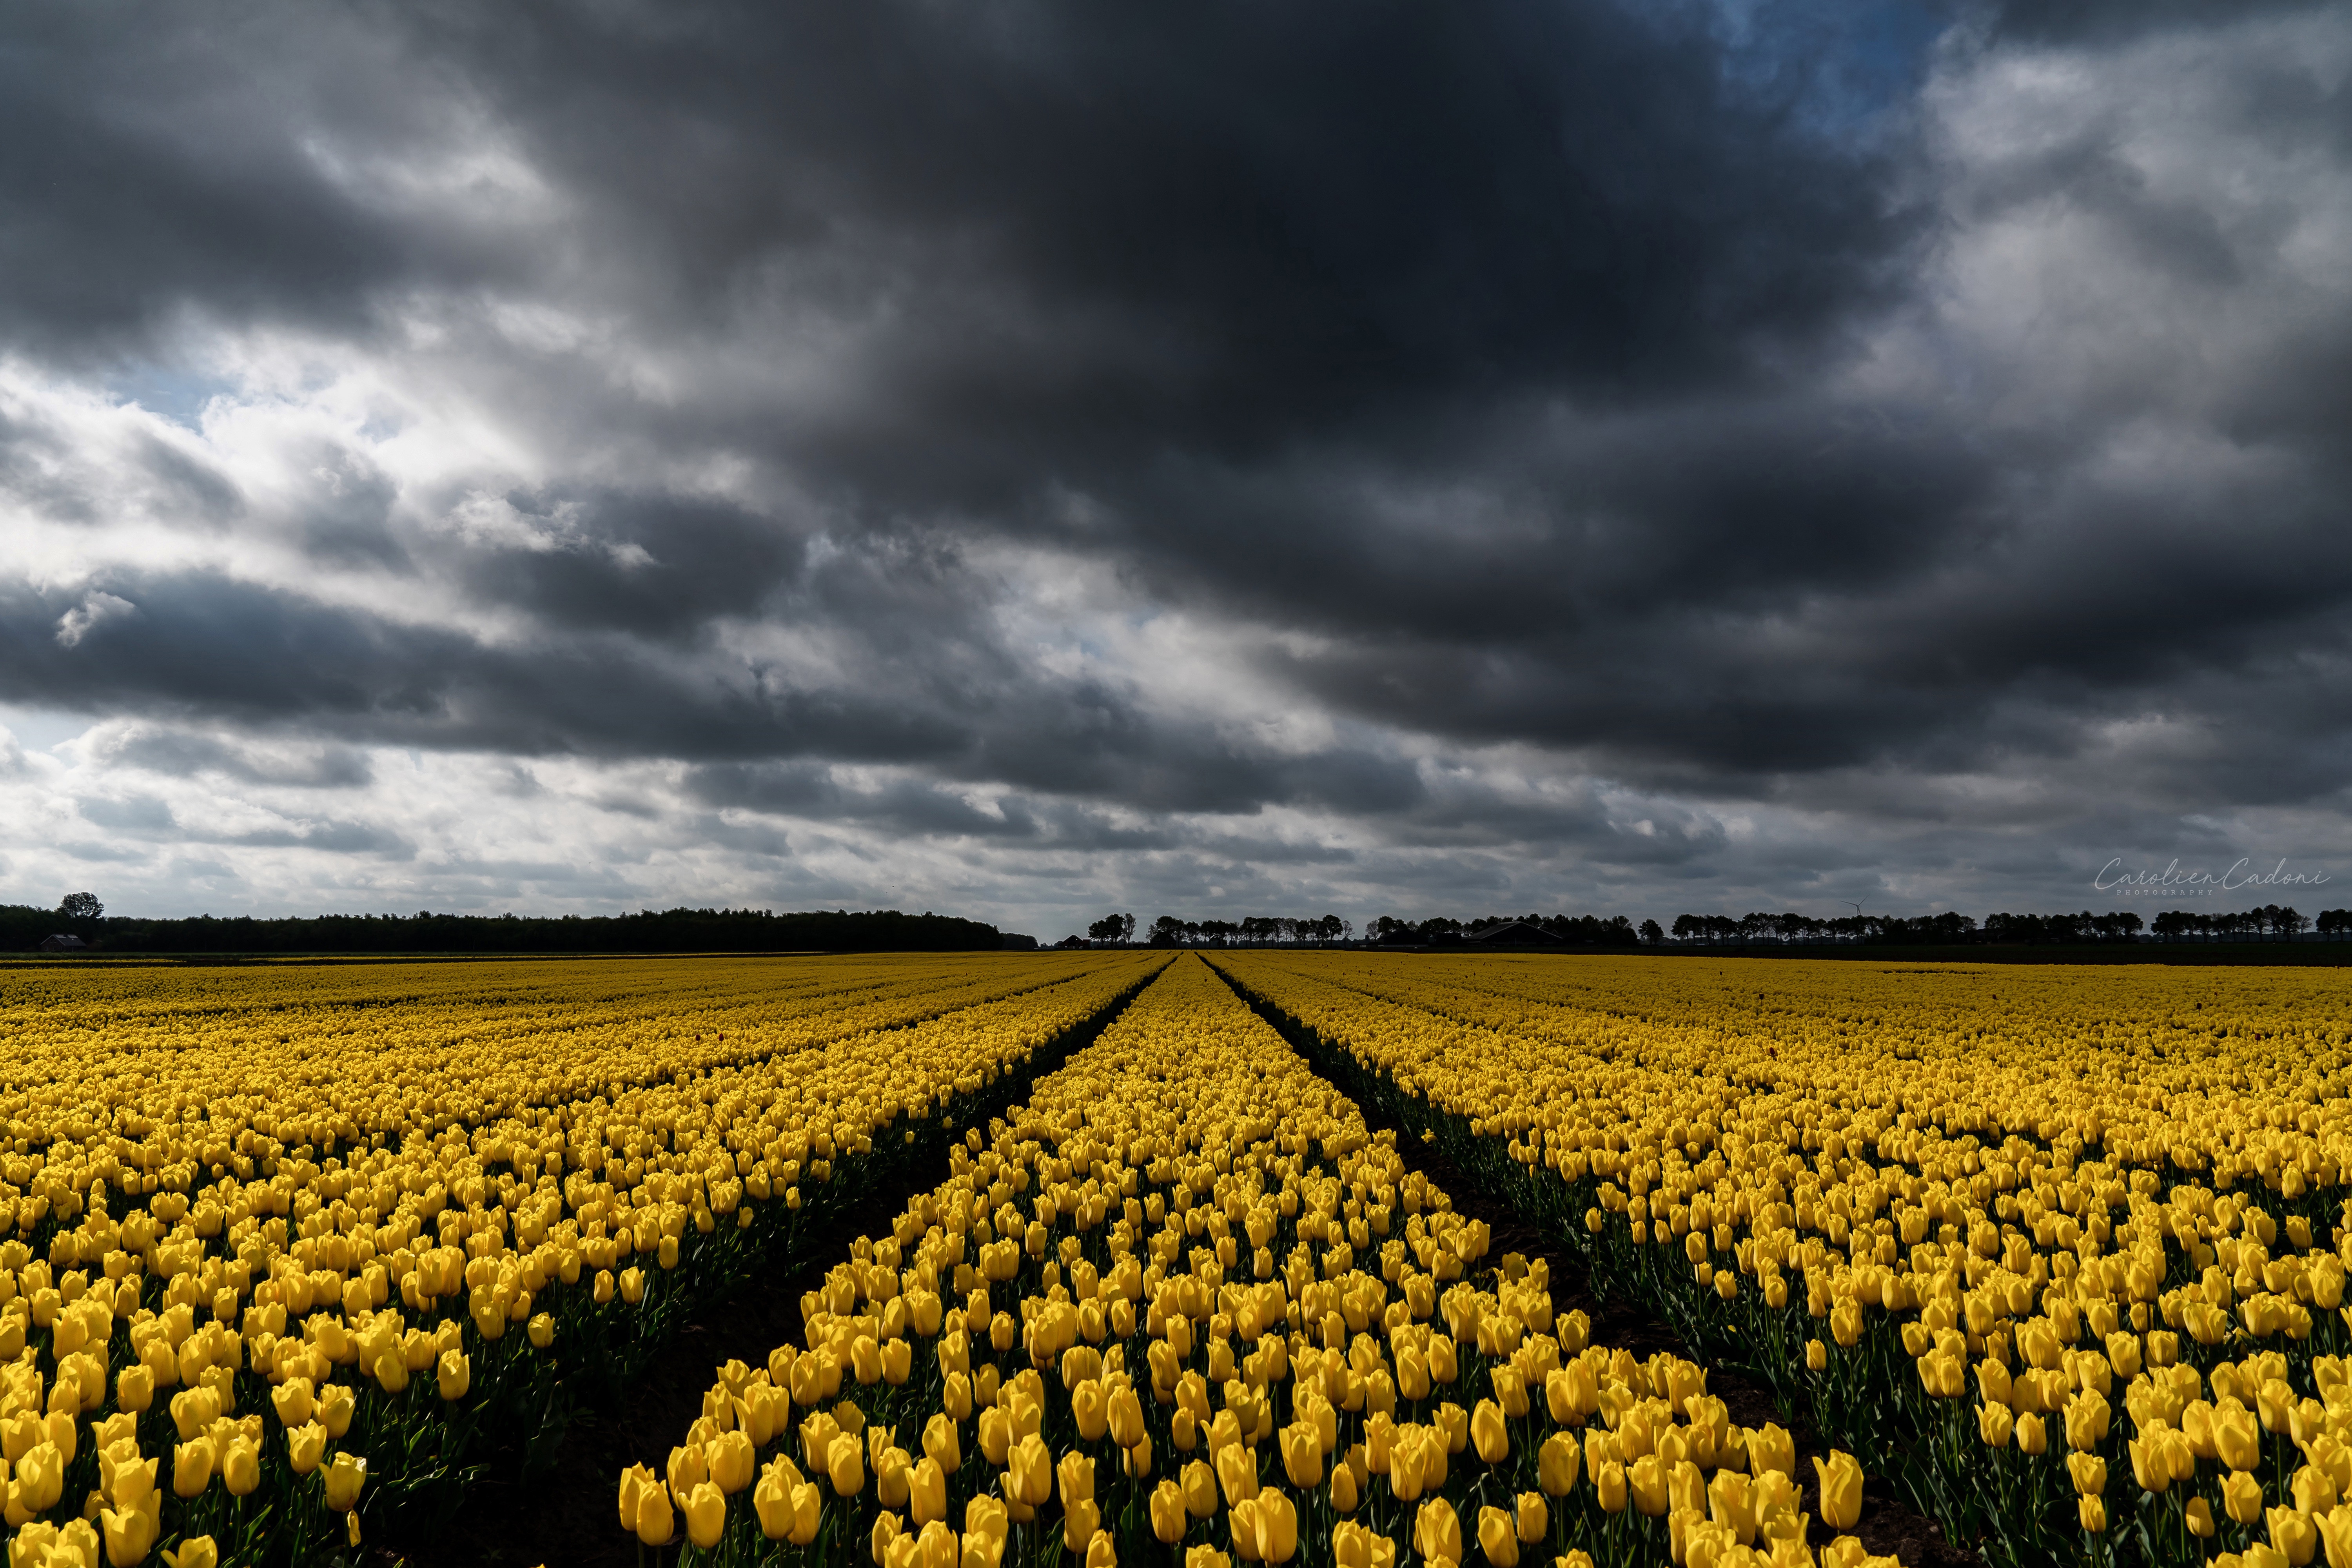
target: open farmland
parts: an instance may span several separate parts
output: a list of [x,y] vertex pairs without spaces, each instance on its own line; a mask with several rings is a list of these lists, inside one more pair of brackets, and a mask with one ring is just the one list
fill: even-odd
[[1224,966],[1326,1072],[1572,1242],[1600,1284],[1652,1308],[1705,1360],[1759,1379],[1996,1563],[2078,1562],[2352,1562],[2352,1400],[2343,1298],[2352,990],[2326,971],[2087,970],[1717,962],[1297,960],[1249,954]]
[[[1906,1499],[1996,1563],[2352,1561],[2352,1383],[2346,1378],[2342,1087],[2352,995],[2320,971],[2011,969],[1766,962],[1115,952],[1061,955],[18,971],[0,976],[0,1428],[11,1563],[359,1562],[421,1545],[493,1464],[520,1468],[602,1517],[613,1561],[973,1568],[1054,1563],[1856,1564],[1870,1560],[1863,1492]],[[557,1475],[549,1448],[567,1413],[677,1365],[658,1359],[688,1321],[793,1279],[796,1328],[690,1378],[700,1409],[625,1470]],[[1678,1351],[1633,1352],[1570,1300],[1588,1288],[1651,1317]],[[1546,1244],[1503,1252],[1475,1209]]]
[[1045,1047],[1110,1010],[1165,960],[1129,955],[1010,958],[958,957],[550,963],[203,970],[16,971],[0,977],[0,1124],[11,1140],[0,1162],[0,1410],[11,1563],[134,1561],[309,1563],[356,1547],[377,1524],[446,1513],[491,1444],[545,1426],[583,1387],[630,1379],[684,1313],[749,1269],[789,1259],[803,1226],[911,1164],[939,1160],[945,1115],[1001,1101]]

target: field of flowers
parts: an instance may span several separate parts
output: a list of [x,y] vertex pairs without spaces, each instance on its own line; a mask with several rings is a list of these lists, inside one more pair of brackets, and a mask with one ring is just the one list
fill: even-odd
[[0,971],[0,1487],[10,1566],[163,1561],[176,1567],[328,1562],[394,1513],[446,1514],[497,1435],[548,1433],[583,1385],[629,1378],[689,1306],[792,1256],[803,1226],[850,1209],[866,1188],[942,1164],[954,1121],[1010,1104],[1052,1047],[1109,1016],[1166,963],[1155,954],[1013,957],[985,956]]
[[[1454,1206],[1204,963],[1188,956],[1160,974],[1094,1042],[1037,1084],[1024,1106],[967,1131],[941,1181],[864,1239],[802,1301],[803,1340],[718,1369],[698,1417],[662,1466],[632,1468],[618,1484],[619,1526],[686,1564],[876,1563],[882,1568],[997,1568],[997,1564],[1308,1563],[1360,1568],[1401,1563],[1814,1563],[1788,1432],[1732,1425],[1702,1365],[1593,1344],[1582,1312],[1556,1313],[1544,1266],[1489,1257],[1486,1229]],[[1873,1563],[1852,1535],[1864,1477],[1839,1453],[1819,1466],[1822,1563]]]
[[[2330,972],[1315,953],[1112,953],[0,971],[0,1492],[9,1566],[330,1563],[451,1512],[488,1462],[543,1468],[573,1405],[633,1385],[688,1316],[782,1277],[812,1277],[794,1341],[723,1365],[665,1457],[596,1479],[620,1542],[665,1565],[1176,1563],[1857,1565],[1864,1476],[1891,1486],[1995,1563],[2352,1563],[2352,1321],[2345,1299],[2352,993]],[[1632,1355],[1559,1303],[1545,1263],[1505,1255],[1425,1171],[1418,1149],[1558,1243],[1600,1289],[1661,1318],[1696,1359]],[[1780,1422],[1741,1426],[1709,1378],[1759,1384],[1825,1451],[1807,1462]]]
[[1234,955],[1219,964],[1324,1074],[1576,1247],[1601,1285],[1654,1309],[1705,1361],[1756,1378],[1994,1563],[2352,1564],[2352,1316],[2345,1309],[2352,990],[2327,970],[2107,969],[1746,962]]

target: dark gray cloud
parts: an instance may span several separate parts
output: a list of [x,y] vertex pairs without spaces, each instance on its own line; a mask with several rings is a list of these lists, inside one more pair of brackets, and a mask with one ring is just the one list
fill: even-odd
[[[1045,865],[1069,898],[1501,897],[1510,905],[1871,885],[1893,900],[2066,884],[2095,843],[2219,848],[2267,837],[2336,855],[2346,754],[2352,299],[2338,265],[2352,173],[2352,26],[2329,6],[1485,4],[1137,7],[885,3],[849,8],[687,5],[24,10],[0,59],[0,500],[25,526],[0,552],[0,702],[106,717],[66,774],[20,747],[8,769],[100,826],[274,867],[400,864],[468,897],[629,897],[531,868],[604,855],[648,878],[695,845],[725,849],[775,898],[878,896],[898,883],[1028,910]],[[504,805],[576,824],[577,845],[510,854],[455,819],[530,824]],[[403,804],[423,754],[486,759],[437,774],[441,815]]]

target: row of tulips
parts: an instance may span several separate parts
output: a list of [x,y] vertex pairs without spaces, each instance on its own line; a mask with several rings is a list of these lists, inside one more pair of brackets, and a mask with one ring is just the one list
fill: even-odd
[[[1164,959],[1125,958],[996,968],[897,962],[466,966],[466,984],[513,997],[499,1056],[416,1072],[421,1047],[384,1047],[388,1077],[372,1078],[355,1060],[370,1040],[431,1034],[435,1016],[413,992],[448,982],[403,967],[330,972],[346,1004],[294,1016],[238,980],[210,1013],[192,1003],[182,971],[145,971],[154,1013],[138,1012],[137,975],[91,975],[80,1037],[60,1025],[7,1075],[78,1067],[85,1075],[36,1130],[17,1089],[4,1100],[14,1146],[0,1151],[0,1209],[14,1207],[16,1236],[0,1244],[0,1489],[11,1568],[22,1563],[324,1563],[383,1527],[414,1537],[452,1510],[494,1451],[519,1447],[525,1468],[547,1463],[572,1404],[632,1376],[688,1310],[830,1242],[845,1212],[941,1159],[952,1117],[987,1114],[1137,989]],[[335,1063],[347,1080],[324,1086],[289,1070],[264,1099],[250,1075],[311,1053]],[[779,981],[807,1018],[770,1055],[745,1040],[789,1014],[762,991]],[[538,1067],[554,1085],[605,1087],[577,1100],[509,1099]],[[241,1044],[170,1046],[157,1039],[194,1019]]]
[[1703,1568],[1874,1562],[1848,1533],[1861,1509],[1862,1468],[1840,1452],[1812,1475],[1816,1523],[1785,1430],[1736,1425],[1698,1364],[1592,1345],[1582,1314],[1556,1312],[1543,1265],[1488,1257],[1488,1239],[1197,958],[1164,971],[1109,1027],[1004,1116],[966,1132],[939,1185],[915,1194],[887,1232],[862,1237],[801,1304],[804,1332],[759,1365],[719,1366],[697,1419],[663,1464],[633,1467],[617,1482],[619,1526],[682,1565],[873,1562],[880,1568],[992,1568],[1013,1563],[1339,1564],[1674,1562]]
[[2344,1164],[2352,1152],[2340,1098],[2350,987],[2299,975],[2292,1019],[2237,974],[1969,972],[1756,962],[1303,962],[1253,955],[1230,961],[1233,977],[1341,1084],[1550,1227],[1608,1284],[1665,1315],[1696,1352],[1760,1378],[1997,1563],[2352,1562],[2352,1392],[2346,1384]]

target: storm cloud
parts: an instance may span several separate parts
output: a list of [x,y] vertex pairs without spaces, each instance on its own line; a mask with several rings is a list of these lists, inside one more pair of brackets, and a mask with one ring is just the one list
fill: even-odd
[[0,896],[44,903],[102,873],[118,909],[610,909],[679,901],[948,908],[1056,936],[1092,911],[1601,910],[2080,907],[2102,862],[2256,857],[2351,870],[2352,496],[2352,23],[2339,6],[1622,5],[1590,0],[1108,6],[882,1],[860,6],[20,7],[0,32]]

